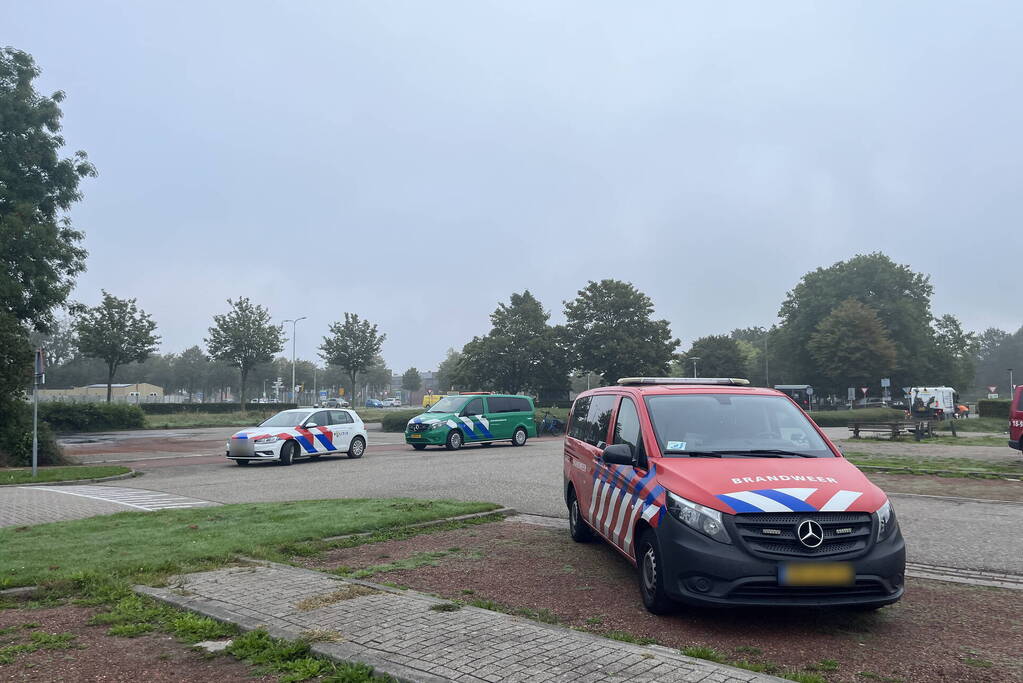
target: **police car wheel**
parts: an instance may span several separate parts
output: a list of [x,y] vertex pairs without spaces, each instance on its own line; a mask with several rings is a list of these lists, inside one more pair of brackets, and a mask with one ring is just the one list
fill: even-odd
[[291,465],[295,456],[295,451],[298,445],[293,441],[288,441],[283,446],[281,452],[279,461],[281,465],[286,466]]
[[455,428],[449,433],[445,443],[446,450],[459,450],[463,444],[463,440],[461,432]]
[[569,500],[569,527],[571,538],[575,541],[581,543],[590,541],[593,537],[592,530],[582,518],[577,498],[572,490]]
[[658,541],[655,532],[651,529],[647,529],[641,536],[637,554],[639,569],[639,583],[642,600],[647,610],[654,614],[666,614],[672,611],[673,603],[664,590],[663,569]]
[[426,444],[412,444],[412,446],[415,450],[420,451],[425,449],[426,448]]
[[526,442],[527,438],[527,434],[525,429],[521,427],[518,427],[513,434],[512,443],[515,446],[523,446]]
[[365,451],[365,441],[360,437],[356,437],[352,439],[348,452],[348,457],[351,459],[357,459],[362,457]]

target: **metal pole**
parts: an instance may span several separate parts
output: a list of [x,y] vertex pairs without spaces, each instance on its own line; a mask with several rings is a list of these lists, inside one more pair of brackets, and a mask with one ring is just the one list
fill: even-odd
[[1014,388],[1013,381],[1013,368],[1008,368],[1009,380],[1009,393],[1010,401],[1013,397],[1013,392]]
[[37,437],[38,427],[38,376],[34,377],[33,392],[33,432],[32,455],[32,478],[37,477],[38,455],[38,441]]
[[292,377],[291,388],[289,393],[293,402],[297,402],[297,393],[295,388],[296,384],[296,352],[297,322],[298,322],[307,318],[305,315],[296,319],[290,320],[284,320],[283,322],[293,322],[293,332],[292,339],[293,343],[292,366]]
[[770,387],[769,376],[769,367],[768,344],[768,337],[767,330],[765,330],[764,339],[764,354],[765,376],[765,386]]
[[693,358],[691,359],[693,363],[693,379],[697,378],[697,361],[701,359],[697,357],[698,358]]

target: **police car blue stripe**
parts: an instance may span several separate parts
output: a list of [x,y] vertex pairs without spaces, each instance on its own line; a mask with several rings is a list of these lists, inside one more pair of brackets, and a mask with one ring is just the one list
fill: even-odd
[[756,490],[751,492],[771,499],[788,507],[793,511],[800,512],[813,512],[818,510],[811,505],[800,499],[785,493],[772,489],[764,489],[762,490]]
[[307,452],[315,454],[316,450],[312,443],[305,437],[301,435],[296,435],[294,438]]
[[313,433],[317,440],[326,448],[331,451],[336,449],[334,445],[324,434],[320,433]]
[[737,513],[754,512],[763,512],[760,508],[739,499],[723,494],[720,494],[716,496],[718,498],[733,508]]

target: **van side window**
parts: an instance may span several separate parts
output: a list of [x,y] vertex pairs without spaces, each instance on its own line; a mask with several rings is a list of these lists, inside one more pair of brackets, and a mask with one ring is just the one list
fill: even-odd
[[492,396],[487,398],[487,405],[488,409],[487,412],[491,414],[509,412],[508,407],[508,403],[509,399],[505,397],[496,397]]
[[630,446],[634,457],[640,463],[645,464],[646,460],[642,439],[639,417],[635,405],[631,399],[623,396],[619,409],[614,431],[613,444],[625,444]]
[[469,402],[463,410],[462,414],[467,416],[470,415],[478,415],[483,414],[483,398],[476,398]]
[[617,397],[613,395],[599,395],[593,397],[586,422],[589,426],[589,431],[584,440],[593,445],[606,439],[610,426],[612,413]]
[[507,399],[510,403],[509,412],[533,412],[529,401],[527,398],[517,397]]
[[585,440],[589,429],[587,419],[592,397],[584,397],[576,400],[570,417],[568,431],[568,436],[580,440]]

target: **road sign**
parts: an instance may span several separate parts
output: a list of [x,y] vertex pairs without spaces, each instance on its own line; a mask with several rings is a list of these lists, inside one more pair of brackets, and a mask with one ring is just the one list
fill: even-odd
[[869,388],[870,387],[860,387],[861,392],[863,393],[864,397],[867,395]]
[[321,399],[325,399],[327,396],[327,391],[325,390],[321,390],[319,393],[319,395]]
[[999,398],[999,394],[997,393],[989,393],[987,396],[988,399],[997,399]]
[[345,389],[344,387],[340,387],[338,390],[339,397],[340,396],[344,396],[345,394]]
[[997,389],[997,386],[989,386],[987,387],[989,395],[990,394],[995,393]]
[[891,386],[891,382],[890,378],[882,378],[881,381],[881,387],[886,388],[890,387]]
[[806,392],[806,393],[808,396],[812,396],[814,393],[814,391],[812,387],[807,387]]
[[847,398],[850,402],[851,401],[855,400],[856,396],[856,391],[854,387],[849,387],[847,393]]
[[911,387],[902,387],[902,391],[904,395],[909,395],[911,391]]

